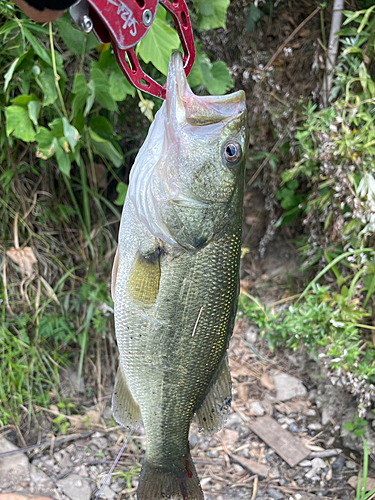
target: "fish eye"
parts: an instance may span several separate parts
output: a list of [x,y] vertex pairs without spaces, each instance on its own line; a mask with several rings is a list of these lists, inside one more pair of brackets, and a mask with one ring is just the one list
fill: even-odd
[[232,164],[236,163],[240,159],[242,155],[242,151],[241,147],[239,143],[232,141],[226,142],[223,148],[223,157],[225,161]]

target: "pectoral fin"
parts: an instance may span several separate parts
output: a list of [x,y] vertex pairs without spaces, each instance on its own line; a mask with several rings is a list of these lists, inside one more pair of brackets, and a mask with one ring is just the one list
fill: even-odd
[[115,385],[112,400],[112,410],[113,416],[116,422],[121,425],[128,428],[135,428],[140,423],[141,417],[139,406],[134,399],[127,384],[125,377],[122,372],[121,367],[119,367],[116,377]]
[[231,380],[227,355],[226,353],[215,375],[208,392],[202,404],[196,413],[197,422],[200,430],[208,434],[212,434],[218,431],[224,426],[230,410],[231,402]]
[[156,250],[155,252],[145,257],[138,253],[129,277],[129,283],[130,293],[133,298],[145,305],[152,305],[156,300],[159,289],[161,268],[160,267],[160,251]]

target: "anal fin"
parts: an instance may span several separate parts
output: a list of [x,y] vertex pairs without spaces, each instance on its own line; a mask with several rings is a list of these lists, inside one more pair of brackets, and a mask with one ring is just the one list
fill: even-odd
[[231,379],[227,355],[226,353],[211,383],[211,385],[200,407],[196,412],[196,417],[199,428],[199,430],[209,434],[212,434],[218,431],[224,426],[229,414],[232,399],[231,396]]
[[125,377],[120,366],[117,372],[112,400],[112,413],[116,422],[121,425],[128,428],[136,428],[140,422],[141,418],[140,408],[134,399],[127,384]]

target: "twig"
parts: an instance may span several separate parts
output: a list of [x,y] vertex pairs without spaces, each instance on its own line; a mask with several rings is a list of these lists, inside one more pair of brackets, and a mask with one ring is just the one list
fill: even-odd
[[328,449],[330,450],[326,450],[317,452],[311,452],[309,456],[307,457],[308,459],[319,458],[328,458],[333,457],[338,455],[343,451],[340,449]]
[[49,26],[49,31],[50,45],[53,69],[55,84],[59,98],[63,113],[66,119],[68,120],[68,116],[59,84],[59,80],[60,78],[57,72],[56,60],[55,56],[54,45],[53,37],[52,24],[50,21]]
[[[9,451],[0,453],[0,458],[30,451],[36,449],[45,447],[51,445],[52,439],[48,440],[38,444],[28,446],[14,450]],[[78,433],[67,436],[60,437],[55,439],[55,446],[62,444],[66,442],[74,441],[80,439],[84,439],[92,435],[96,431],[90,431],[88,432]]]
[[326,69],[324,77],[322,92],[323,103],[324,107],[328,107],[328,102],[333,80],[333,74],[337,56],[339,37],[335,34],[341,29],[342,17],[342,12],[344,8],[344,0],[334,0],[332,19],[329,42],[326,60]]
[[280,53],[284,48],[294,37],[306,23],[320,11],[321,7],[319,5],[304,21],[300,23],[297,27],[282,44],[277,50],[266,65],[263,71],[267,70],[271,67],[273,63]]
[[273,147],[270,152],[267,156],[263,161],[255,173],[252,177],[247,184],[247,186],[251,186],[255,181],[256,179],[263,169],[268,162],[270,158],[276,150],[282,140],[284,139],[285,135],[282,136],[282,137],[278,139],[278,140]]

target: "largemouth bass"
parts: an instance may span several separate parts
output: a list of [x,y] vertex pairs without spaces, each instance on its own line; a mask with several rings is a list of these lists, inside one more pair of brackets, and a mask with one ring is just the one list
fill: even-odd
[[244,164],[248,145],[245,94],[241,91],[225,96],[197,97],[190,89],[184,72],[181,54],[177,52],[171,58],[167,80],[167,98],[158,112],[131,171],[129,187],[123,211],[112,281],[115,310],[115,327],[120,356],[120,365],[115,387],[112,407],[115,420],[121,425],[131,428],[137,426],[142,418],[147,436],[147,448],[138,486],[138,500],[203,500],[203,493],[189,452],[188,435],[194,413],[200,429],[212,433],[222,428],[230,408],[231,398],[231,383],[227,355],[228,342],[232,333],[238,298],[244,182]]

